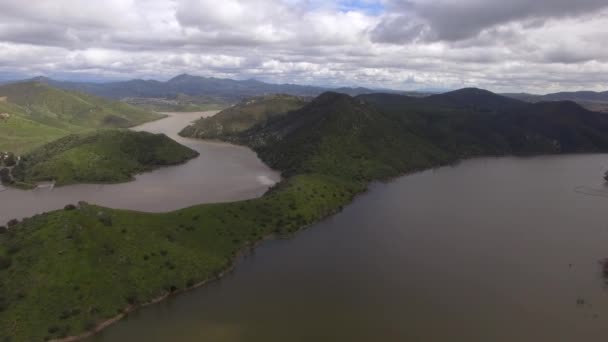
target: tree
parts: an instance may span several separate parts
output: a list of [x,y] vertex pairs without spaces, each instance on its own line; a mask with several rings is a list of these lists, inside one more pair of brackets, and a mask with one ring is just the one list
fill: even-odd
[[12,262],[10,258],[4,256],[0,256],[0,270],[3,270],[8,268],[11,266]]
[[4,184],[8,184],[12,183],[12,178],[10,174],[10,170],[7,168],[4,168],[0,169],[0,182]]
[[608,183],[608,171],[606,171],[606,173],[604,175],[604,181],[605,179]]
[[9,152],[7,156],[4,161],[6,166],[10,167],[15,165],[16,163],[16,158],[14,154]]

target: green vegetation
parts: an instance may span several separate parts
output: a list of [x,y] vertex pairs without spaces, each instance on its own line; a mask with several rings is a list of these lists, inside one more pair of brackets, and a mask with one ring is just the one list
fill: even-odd
[[338,210],[366,188],[369,181],[389,178],[407,172],[437,166],[470,156],[483,155],[608,151],[608,118],[588,111],[573,103],[529,104],[508,101],[494,94],[471,90],[444,96],[416,99],[398,95],[380,94],[366,95],[355,98],[335,93],[323,94],[302,108],[261,122],[244,131],[219,137],[251,146],[266,163],[282,171],[286,179],[261,198],[233,203],[200,205],[164,214],[151,214],[109,209],[85,204],[11,223],[8,231],[0,235],[0,338],[18,341],[49,339],[91,331],[100,323],[136,306],[215,278],[228,268],[239,251],[272,234],[290,234]]
[[0,86],[0,113],[6,113],[8,117],[0,121],[0,151],[10,151],[20,154],[58,138],[69,134],[97,128],[126,128],[163,117],[161,115],[142,110],[125,103],[106,100],[82,93],[60,90],[41,83],[33,82],[26,82]]
[[9,338],[15,341],[32,341],[76,335],[94,329],[97,324],[116,316],[131,306],[149,302],[159,297],[194,286],[198,283],[218,276],[229,267],[239,251],[270,234],[288,234],[333,212],[342,205],[349,202],[356,193],[362,190],[359,185],[319,175],[306,175],[292,178],[260,199],[226,204],[202,205],[166,214],[148,214],[103,208],[82,203],[76,210],[64,210],[36,216],[26,220],[0,236],[0,340]]
[[225,99],[216,97],[198,96],[190,96],[182,94],[179,94],[172,98],[148,98],[134,97],[122,99],[123,101],[130,104],[146,110],[160,112],[196,112],[222,110],[230,105]]
[[127,130],[101,130],[93,133],[85,133],[70,135],[40,147],[23,156],[21,161],[13,170],[12,174],[17,182],[26,183],[53,180],[59,185],[75,183],[108,183],[123,182],[131,180],[134,174],[150,170],[161,166],[178,164],[195,157],[199,154],[186,147],[181,145],[164,135],[157,135],[145,132],[135,132]]
[[206,139],[227,139],[228,136],[238,134],[250,129],[258,124],[265,123],[274,118],[303,107],[307,101],[301,97],[279,94],[277,95],[269,95],[245,100],[235,106],[228,108],[217,114],[211,117],[198,119],[194,124],[185,128],[179,135],[190,137]]
[[0,112],[7,113],[11,115],[8,119],[0,120],[0,151],[12,151],[19,154],[56,139],[67,134],[67,130],[49,126],[32,120],[27,118],[24,110],[17,106],[6,103],[0,102]]

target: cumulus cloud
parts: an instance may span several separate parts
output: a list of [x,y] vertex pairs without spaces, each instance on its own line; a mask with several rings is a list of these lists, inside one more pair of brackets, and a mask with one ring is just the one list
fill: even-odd
[[[608,7],[608,3],[604,0],[539,0],[533,1],[525,0],[388,0],[388,7],[392,13],[385,18],[373,31],[373,39],[382,42],[393,42],[402,43],[417,38],[428,40],[436,40],[455,41],[467,39],[477,35],[484,30],[513,22],[522,22],[532,26],[542,25],[544,20],[574,17],[595,12]],[[396,36],[395,32],[404,27],[415,28],[412,32],[403,36]],[[411,37],[414,32],[416,37]]]
[[546,92],[558,90],[587,89],[603,90],[608,87],[604,81],[608,75],[608,50],[602,44],[608,37],[608,3],[604,0],[510,0],[265,0],[116,0],[91,2],[82,0],[30,0],[26,6],[19,0],[0,0],[0,75],[34,76],[39,74],[74,79],[82,76],[111,79],[148,78],[166,79],[180,73],[236,78],[256,78],[267,81],[329,85],[355,85],[404,89],[479,86],[498,91],[522,91]]

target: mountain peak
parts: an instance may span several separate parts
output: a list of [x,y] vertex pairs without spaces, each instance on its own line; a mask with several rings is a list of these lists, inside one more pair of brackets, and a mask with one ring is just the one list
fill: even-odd
[[332,91],[326,91],[314,99],[313,102],[320,103],[325,103],[338,100],[350,100],[354,99],[350,96],[346,94]]
[[447,105],[461,107],[475,107],[484,110],[496,111],[523,106],[525,103],[521,101],[500,95],[487,90],[476,88],[465,88],[441,94],[433,95],[427,98],[430,100]]
[[52,79],[45,76],[36,76],[26,81],[34,82],[47,83],[49,83],[53,81]]
[[442,95],[474,95],[481,96],[479,95],[494,96],[501,96],[487,90],[474,87],[466,87],[468,88],[464,88],[448,92],[441,94]]
[[195,76],[185,73],[178,75],[170,79],[168,82],[177,82],[184,81],[196,78],[198,78],[198,76]]

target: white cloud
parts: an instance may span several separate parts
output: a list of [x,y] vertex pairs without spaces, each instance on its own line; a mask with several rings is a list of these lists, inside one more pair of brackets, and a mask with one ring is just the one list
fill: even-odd
[[525,0],[376,0],[341,1],[293,0],[137,0],[124,1],[32,0],[25,6],[18,0],[0,0],[0,75],[94,75],[111,78],[168,78],[182,72],[221,77],[244,78],[254,77],[268,81],[336,85],[357,85],[406,89],[433,87],[481,86],[498,91],[528,91],[540,92],[580,89],[606,90],[608,72],[608,49],[602,44],[608,37],[608,17],[605,0],[541,0],[532,2]]

